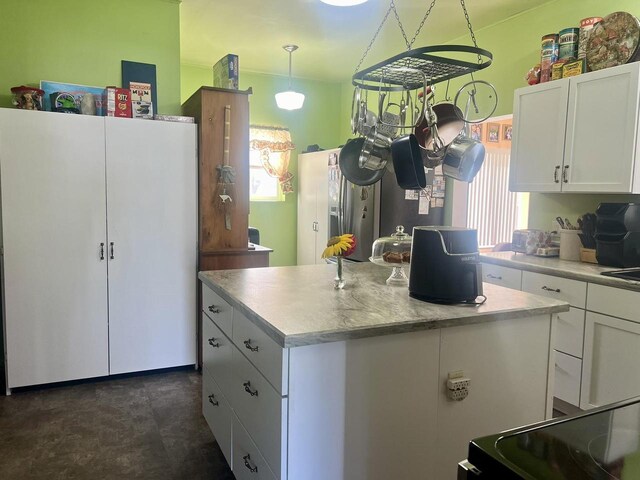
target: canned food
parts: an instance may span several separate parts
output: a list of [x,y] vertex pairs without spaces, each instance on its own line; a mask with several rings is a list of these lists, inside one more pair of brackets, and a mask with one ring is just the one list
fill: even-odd
[[574,59],[577,57],[578,50],[579,28],[565,28],[559,32],[559,53],[558,58],[563,60]]
[[566,62],[566,60],[558,60],[552,64],[551,73],[551,80],[557,80],[563,78],[562,71],[563,73],[563,67]]
[[600,22],[602,19],[602,17],[589,17],[581,20],[580,23],[579,39],[578,44],[578,53],[577,58],[581,59],[586,57],[586,50],[588,38],[590,34],[596,23]]
[[559,35],[554,33],[543,36],[541,40],[541,68],[540,83],[546,82],[551,79],[551,65],[558,60],[558,53],[559,45],[558,43]]

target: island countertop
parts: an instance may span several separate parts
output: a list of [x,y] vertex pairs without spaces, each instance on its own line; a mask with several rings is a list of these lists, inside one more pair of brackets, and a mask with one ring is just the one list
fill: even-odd
[[434,304],[411,298],[406,287],[391,287],[384,284],[391,270],[368,263],[345,263],[346,287],[342,290],[333,289],[336,265],[319,265],[208,271],[198,273],[200,280],[259,327],[283,348],[292,347],[367,337],[457,326],[485,322],[550,314],[569,310],[568,303],[485,283],[483,287],[487,301],[479,306]]

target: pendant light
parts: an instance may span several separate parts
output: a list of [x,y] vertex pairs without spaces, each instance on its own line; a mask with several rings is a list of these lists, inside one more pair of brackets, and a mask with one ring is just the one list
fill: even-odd
[[350,6],[358,5],[366,2],[368,0],[320,0],[324,3],[330,5],[343,7]]
[[298,49],[298,45],[284,45],[283,49],[289,53],[289,67],[288,90],[283,92],[277,93],[275,96],[277,106],[282,109],[289,110],[293,110],[300,109],[303,105],[305,97],[304,94],[296,92],[291,89],[291,58],[292,52]]

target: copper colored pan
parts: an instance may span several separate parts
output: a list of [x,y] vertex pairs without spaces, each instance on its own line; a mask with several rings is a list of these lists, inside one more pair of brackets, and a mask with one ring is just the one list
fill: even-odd
[[[461,132],[464,126],[463,115],[461,110],[453,104],[448,102],[436,103],[431,107],[437,118],[436,124],[437,128],[437,133],[442,141],[443,146],[449,145]],[[434,150],[434,136],[431,128],[429,127],[427,119],[423,117],[419,125],[415,128],[414,133],[421,147],[428,150]]]

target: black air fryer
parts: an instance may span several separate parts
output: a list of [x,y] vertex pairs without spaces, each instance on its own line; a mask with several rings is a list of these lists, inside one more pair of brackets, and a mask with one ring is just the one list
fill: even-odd
[[596,257],[599,264],[603,265],[627,268],[640,266],[640,203],[601,203],[596,210],[596,232],[595,236],[596,244]]
[[410,296],[428,302],[449,304],[460,303],[474,303],[477,297],[483,295],[482,284],[481,266],[479,262],[479,256],[476,230],[451,227],[433,227],[419,226],[413,229],[409,288]]

